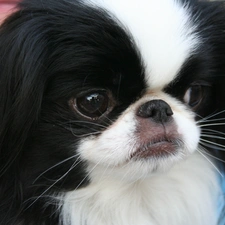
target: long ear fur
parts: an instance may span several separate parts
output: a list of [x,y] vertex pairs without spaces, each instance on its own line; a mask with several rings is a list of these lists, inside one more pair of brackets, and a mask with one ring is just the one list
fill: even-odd
[[47,79],[44,73],[45,69],[46,47],[45,38],[42,37],[46,34],[38,28],[38,23],[44,23],[44,21],[39,21],[31,19],[33,15],[25,11],[25,9],[12,15],[0,28],[0,187],[1,199],[0,216],[2,225],[14,224],[19,212],[15,209],[21,209],[23,200],[23,189],[19,173],[21,168],[19,163],[22,150],[27,140],[33,129],[38,122],[46,79]]
[[[27,138],[32,131],[32,127],[38,122],[38,117],[40,112],[42,97],[44,91],[45,77],[43,76],[45,57],[45,53],[43,50],[45,45],[43,36],[45,35],[42,31],[37,29],[37,25],[34,23],[44,23],[44,21],[31,20],[33,15],[29,14],[25,10],[14,14],[0,29],[0,93],[0,177],[8,170],[17,158],[18,158]],[[29,20],[29,22],[24,22]]]

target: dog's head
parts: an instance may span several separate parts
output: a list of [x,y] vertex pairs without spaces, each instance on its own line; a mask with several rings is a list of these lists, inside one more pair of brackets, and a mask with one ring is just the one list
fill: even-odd
[[221,110],[223,74],[225,70],[223,52],[225,41],[221,19],[222,9],[202,3],[175,1],[143,1],[143,3],[126,1],[124,5],[120,0],[83,2],[77,1],[61,1],[45,0],[40,5],[38,1],[29,1],[20,5],[21,10],[10,17],[0,29],[0,117],[1,121],[0,138],[1,159],[0,164],[2,180],[10,173],[13,173],[7,181],[14,186],[19,183],[24,191],[23,198],[28,200],[31,196],[71,190],[86,184],[102,175],[122,177],[122,179],[135,180],[148,176],[155,172],[167,170],[176,163],[198,150],[200,138],[200,128],[196,119]]

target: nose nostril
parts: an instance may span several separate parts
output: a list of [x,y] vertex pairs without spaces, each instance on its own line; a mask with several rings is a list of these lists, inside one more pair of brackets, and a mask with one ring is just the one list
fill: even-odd
[[156,122],[168,122],[171,117],[173,114],[173,112],[171,108],[165,101],[158,99],[159,100],[154,100],[147,102],[140,106],[137,112],[137,116],[144,118],[150,118],[154,120]]
[[173,115],[173,111],[172,111],[171,107],[170,107],[166,109],[166,112],[167,116],[172,116]]

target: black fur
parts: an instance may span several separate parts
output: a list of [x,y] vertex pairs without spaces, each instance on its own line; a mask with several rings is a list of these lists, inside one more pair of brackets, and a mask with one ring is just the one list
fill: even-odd
[[[57,224],[58,218],[54,204],[47,204],[49,193],[58,193],[64,190],[72,190],[79,186],[87,184],[88,180],[83,180],[85,176],[85,162],[79,164],[67,174],[74,163],[76,157],[46,172],[44,176],[38,177],[42,172],[68,158],[73,156],[72,148],[83,134],[87,134],[100,129],[101,126],[76,123],[77,116],[68,105],[70,99],[87,90],[102,88],[109,89],[114,93],[120,103],[111,114],[112,120],[140,94],[144,87],[142,68],[138,53],[134,51],[132,42],[122,29],[101,11],[85,7],[77,2],[55,1],[48,0],[39,5],[39,1],[28,1],[20,5],[21,10],[10,17],[0,30],[0,50],[1,54],[0,69],[1,73],[0,78],[0,116],[1,120],[0,137],[0,147],[1,151],[0,164],[0,191],[1,195],[0,224],[35,224]],[[118,81],[122,90],[126,88],[126,92],[118,92]],[[110,121],[103,121],[97,122],[104,124]]]

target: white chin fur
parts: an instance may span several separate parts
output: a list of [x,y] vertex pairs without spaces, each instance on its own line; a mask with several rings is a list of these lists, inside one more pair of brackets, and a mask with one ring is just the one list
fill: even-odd
[[211,192],[219,193],[218,187],[218,183],[214,169],[202,156],[196,153],[186,160],[179,163],[167,172],[157,174],[137,182],[127,182],[115,179],[111,177],[103,177],[96,182],[92,182],[87,187],[70,192],[61,197],[63,225],[126,225],[190,225],[216,225],[216,195]]

